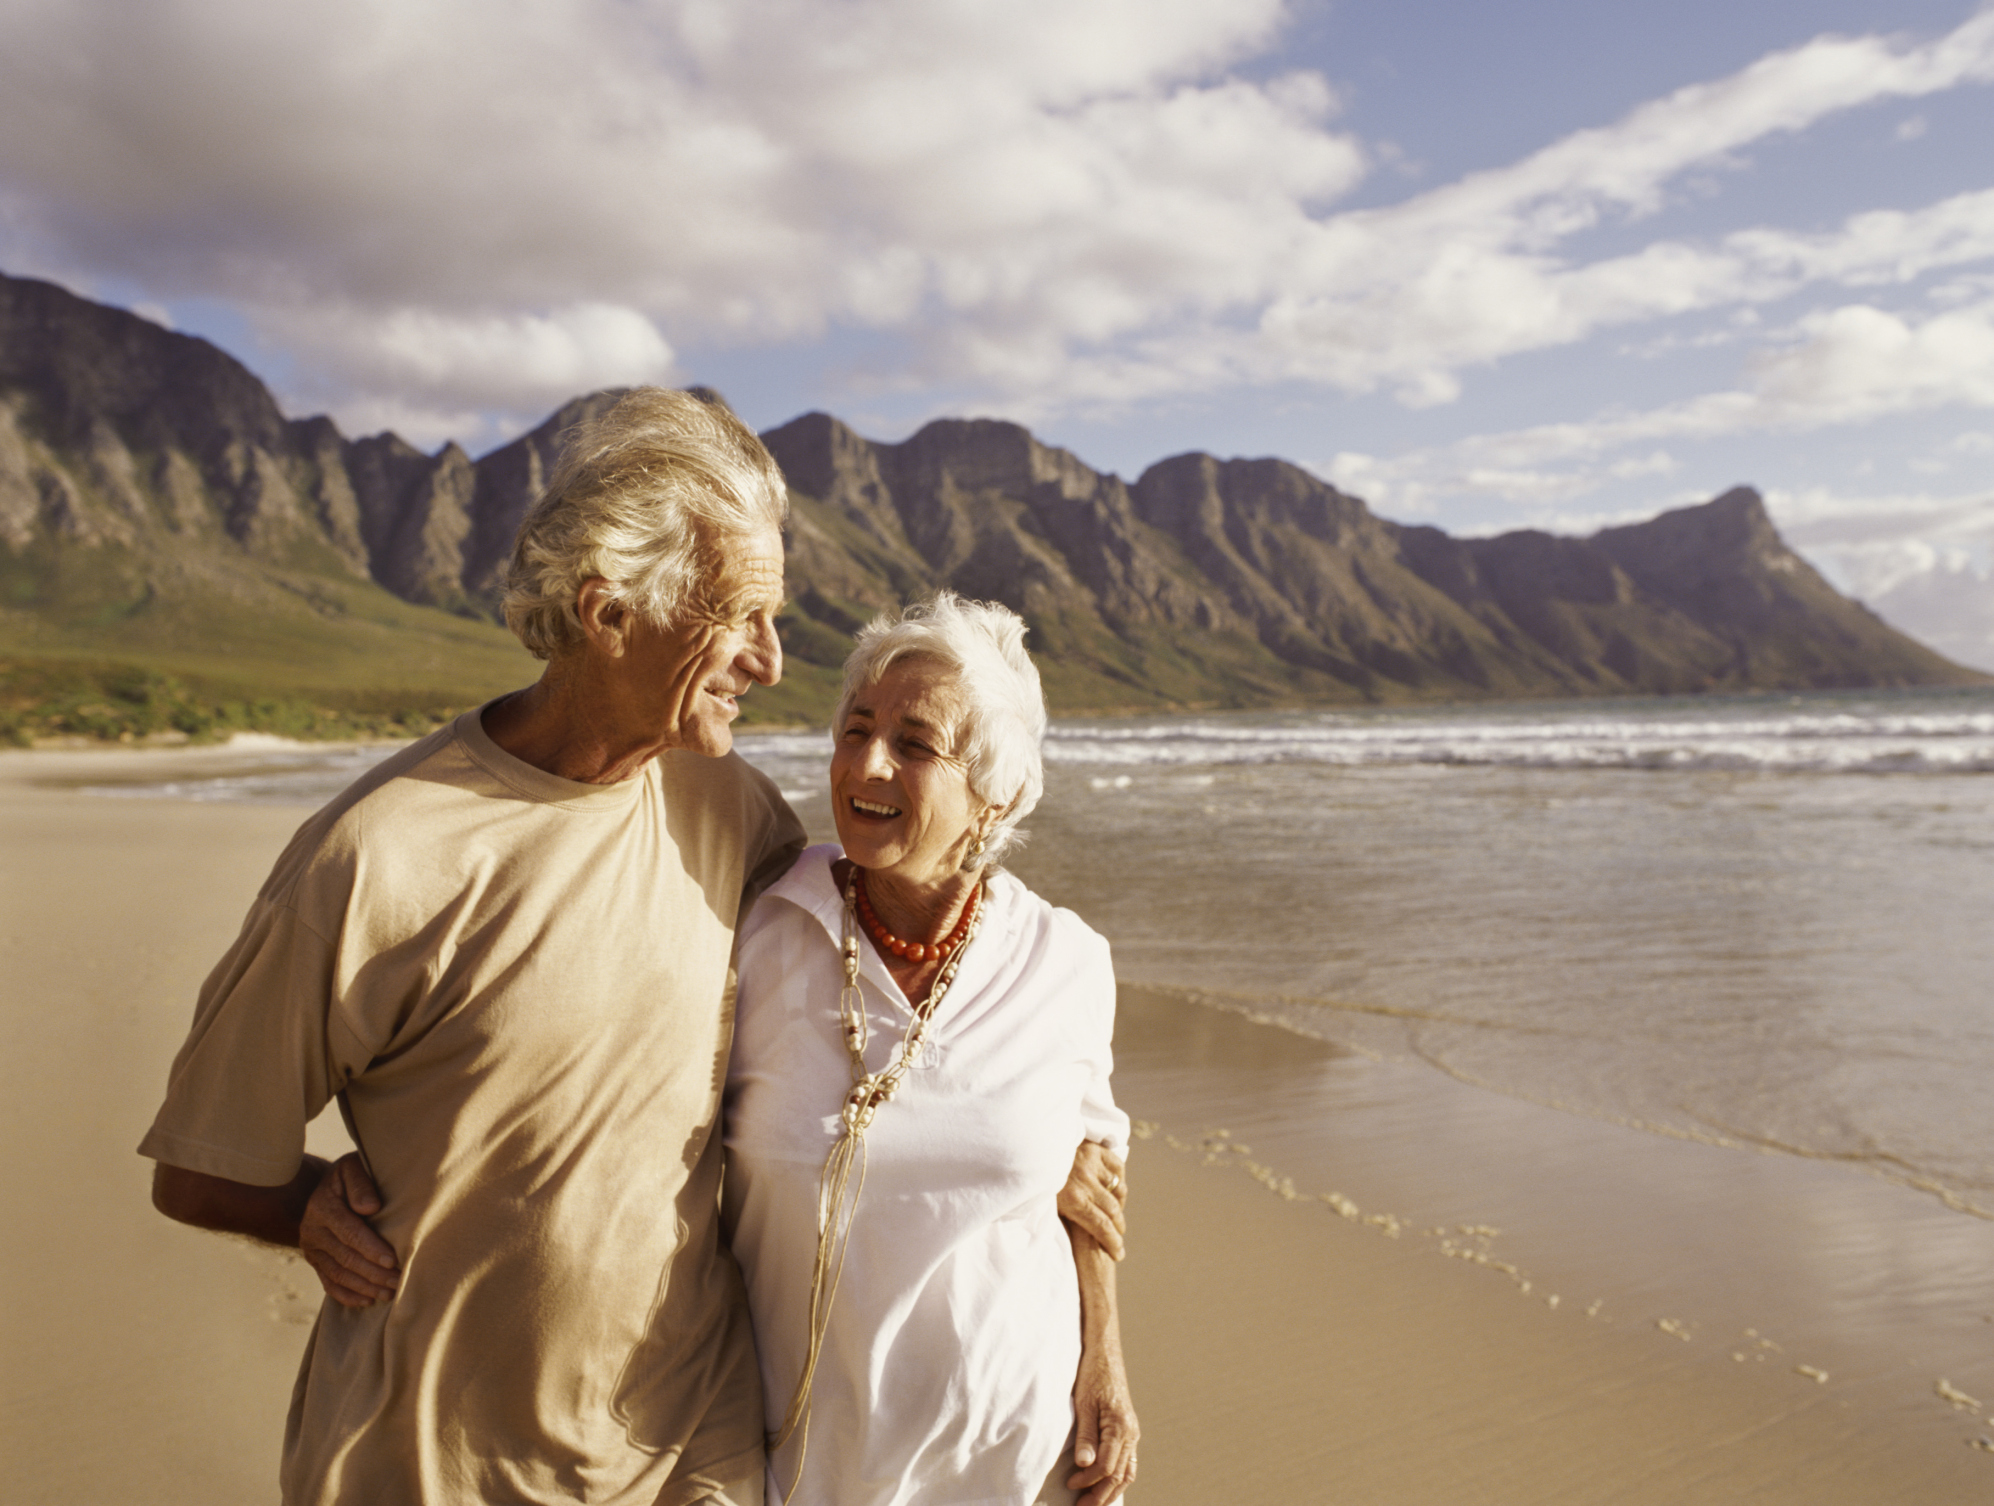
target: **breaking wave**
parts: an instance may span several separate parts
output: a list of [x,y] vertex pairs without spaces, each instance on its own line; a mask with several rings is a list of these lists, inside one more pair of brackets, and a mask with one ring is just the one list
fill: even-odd
[[1994,772],[1994,702],[1955,709],[1903,709],[1879,705],[1823,708],[1809,704],[1678,710],[1533,708],[1527,713],[1424,712],[1227,717],[1055,724],[1046,745],[1048,761],[1079,766],[1162,766],[1306,763],[1353,767],[1428,765],[1564,769],[1721,770],[1808,773],[1920,774]]

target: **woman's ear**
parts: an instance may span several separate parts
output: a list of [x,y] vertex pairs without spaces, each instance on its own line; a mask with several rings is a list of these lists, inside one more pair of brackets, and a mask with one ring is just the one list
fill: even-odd
[[632,616],[629,607],[615,598],[610,582],[600,577],[592,577],[583,583],[577,594],[576,613],[584,635],[593,647],[611,658],[621,658],[627,649]]
[[1015,799],[1004,806],[987,805],[971,826],[975,841],[981,847],[987,847],[995,828],[1011,813],[1017,803]]

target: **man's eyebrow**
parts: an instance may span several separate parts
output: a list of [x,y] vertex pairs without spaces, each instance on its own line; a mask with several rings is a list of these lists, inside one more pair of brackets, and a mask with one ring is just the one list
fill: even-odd
[[791,603],[786,593],[765,591],[758,583],[751,583],[722,596],[712,598],[710,605],[717,611],[730,612],[738,610],[767,610],[777,615]]

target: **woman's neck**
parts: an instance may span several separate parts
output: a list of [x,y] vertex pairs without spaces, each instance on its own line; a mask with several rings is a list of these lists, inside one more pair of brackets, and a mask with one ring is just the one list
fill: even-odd
[[[894,935],[906,941],[928,943],[941,941],[955,925],[981,878],[976,872],[957,872],[935,882],[914,882],[889,870],[865,870],[865,888],[872,907],[882,924]],[[835,877],[842,891],[852,865],[848,859],[840,859]]]

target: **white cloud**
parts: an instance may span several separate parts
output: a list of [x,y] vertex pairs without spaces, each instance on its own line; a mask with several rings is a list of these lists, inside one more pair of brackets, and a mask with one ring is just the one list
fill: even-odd
[[1868,598],[1868,604],[1887,621],[1957,662],[1982,671],[1994,672],[1994,574],[1958,556],[1935,559],[1930,569],[1905,577],[1891,591]]
[[1607,470],[1614,479],[1624,480],[1673,474],[1680,468],[1678,461],[1666,451],[1656,450],[1644,456],[1629,457],[1613,464]]
[[518,424],[495,424],[488,412],[398,397],[349,397],[341,403],[338,417],[349,437],[391,432],[424,451],[434,452],[453,440],[474,456],[518,436]]
[[1851,493],[1827,487],[1769,488],[1765,493],[1768,509],[1792,541],[1820,549],[1897,543],[1913,539],[1946,541],[1964,546],[1977,539],[1994,539],[1994,496],[1976,493],[1950,495],[1927,492]]
[[1608,459],[1620,451],[1665,440],[1703,440],[1747,427],[1757,399],[1748,392],[1715,392],[1653,410],[1634,412],[1610,411],[1590,419],[1543,424],[1516,430],[1472,434],[1444,445],[1410,450],[1392,457],[1340,454],[1319,468],[1338,485],[1363,496],[1382,509],[1403,514],[1425,511],[1442,498],[1479,497],[1533,505],[1581,497],[1622,476],[1670,474],[1675,462],[1666,450],[1650,450],[1649,455]]
[[[1972,306],[1944,308],[1921,319],[1889,313],[1867,304],[1845,305],[1805,315],[1752,362],[1741,388],[1704,393],[1645,410],[1610,409],[1588,418],[1464,436],[1447,444],[1386,457],[1342,454],[1320,468],[1337,484],[1401,513],[1422,510],[1442,498],[1476,496],[1529,505],[1578,498],[1613,481],[1675,472],[1675,457],[1654,445],[1775,432],[1801,432],[1863,422],[1908,411],[1955,407],[1994,408],[1994,297]],[[1944,446],[1944,453],[1971,456],[1994,452],[1994,436],[1971,429]],[[1914,457],[1912,463],[1941,464],[1936,457]]]
[[1885,619],[1959,662],[1994,671],[1994,496],[1914,494],[1852,495],[1819,488],[1793,492],[1768,491],[1766,501],[1783,534],[1843,590],[1865,601]]
[[1304,379],[1359,393],[1387,389],[1415,407],[1453,400],[1464,370],[1527,351],[1575,343],[1601,330],[1703,310],[1771,302],[1814,282],[1866,285],[1904,282],[1934,270],[1994,258],[1994,191],[1964,193],[1919,211],[1859,213],[1827,235],[1762,228],[1737,232],[1710,246],[1663,238],[1629,254],[1576,263],[1558,257],[1560,246],[1617,218],[1641,218],[1664,207],[1670,187],[1694,169],[1731,165],[1737,150],[1775,134],[1796,132],[1836,111],[1887,97],[1912,97],[1994,78],[1994,10],[1927,45],[1906,47],[1882,38],[1825,38],[1760,61],[1735,76],[1644,105],[1613,126],[1578,132],[1507,168],[1479,173],[1395,206],[1334,216],[1314,223],[1251,330],[1188,329],[1151,341],[1146,369],[1118,355],[1069,368],[1069,379],[1134,397],[1169,388],[1190,351],[1239,382]]
[[[1656,214],[1694,175],[1728,171],[1751,146],[1877,99],[1913,100],[1994,77],[1994,11],[1928,43],[1826,36],[1387,209],[1335,211],[1368,162],[1317,74],[1248,78],[1287,20],[1286,0],[959,0],[558,0],[496,12],[472,1],[0,0],[0,257],[146,287],[155,297],[231,299],[343,401],[533,409],[556,370],[578,370],[583,387],[662,364],[667,349],[810,340],[839,325],[900,335],[891,381],[942,383],[1021,413],[1287,379],[1444,405],[1477,365],[1688,311],[1749,308],[1815,282],[1883,286],[1994,256],[1994,193],[1962,195],[1914,212],[1860,215],[1826,235],[1762,227],[1703,245],[1668,239],[1587,262],[1565,254],[1588,230]],[[624,336],[577,334],[582,309],[622,310]]]
[[673,375],[674,355],[649,319],[631,309],[584,303],[547,314],[451,315],[429,309],[405,308],[383,312],[331,304],[301,308],[281,306],[264,311],[265,328],[289,344],[314,350],[320,365],[305,381],[330,394],[346,390],[395,392],[409,405],[452,400],[475,409],[533,404],[550,408],[589,388],[663,381]]
[[1336,102],[1321,78],[1302,72],[1250,83],[1227,69],[1266,48],[1283,18],[1283,0],[1150,0],[825,3],[821,0],[563,0],[496,13],[472,0],[421,4],[165,0],[135,10],[120,0],[13,1],[0,12],[0,219],[8,259],[134,282],[165,295],[235,299],[306,365],[325,357],[361,376],[345,317],[386,342],[374,383],[419,368],[400,336],[420,314],[448,330],[553,320],[589,304],[621,308],[652,321],[672,344],[809,339],[833,324],[963,329],[936,354],[1002,387],[1066,342],[1107,342],[1153,322],[1160,308],[1208,313],[1266,292],[1264,247],[1290,241],[1365,171],[1357,143],[1327,128]]
[[1994,299],[1976,306],[1948,310],[1919,321],[1863,304],[1847,305],[1808,316],[1800,322],[1801,342],[1792,348],[1763,356],[1755,373],[1759,412],[1747,421],[1803,427],[1864,420],[1888,413],[1953,405],[1994,407]]

